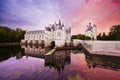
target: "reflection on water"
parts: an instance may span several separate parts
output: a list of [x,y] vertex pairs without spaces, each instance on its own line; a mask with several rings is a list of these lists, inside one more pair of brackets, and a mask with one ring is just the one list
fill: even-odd
[[31,45],[27,45],[29,46],[24,46],[24,52],[28,58],[28,56],[31,56],[40,58],[44,58],[45,54],[50,50],[50,48],[46,48],[39,46]]
[[0,47],[0,62],[8,59],[11,57],[16,57],[16,59],[22,58],[21,53],[23,56],[23,51],[20,46],[9,46],[5,47]]
[[104,56],[106,55],[102,56],[104,55],[93,54],[89,54],[91,55],[85,55],[85,57],[87,64],[89,67],[89,68],[93,67],[91,68],[99,67],[113,70],[120,70],[120,57],[108,56]]
[[48,66],[50,67],[48,68],[52,68],[57,69],[57,70],[59,73],[60,75],[60,71],[64,69],[64,66],[70,64],[70,60],[71,62],[70,57],[70,51],[59,51],[55,52],[55,55],[46,56],[45,59],[45,67]]
[[40,46],[25,46],[21,48],[20,46],[16,46],[14,47],[0,47],[0,80],[41,80],[97,80],[95,79],[102,80],[120,80],[120,57],[110,56],[106,56],[94,54],[86,54],[82,53],[85,51],[73,51],[69,50],[65,51],[56,51],[53,55],[47,56],[44,55],[51,49],[49,48],[44,48]]

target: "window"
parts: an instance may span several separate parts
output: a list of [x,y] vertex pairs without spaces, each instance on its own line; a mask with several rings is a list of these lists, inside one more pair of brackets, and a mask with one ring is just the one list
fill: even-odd
[[61,36],[61,33],[59,32],[58,31],[57,36]]

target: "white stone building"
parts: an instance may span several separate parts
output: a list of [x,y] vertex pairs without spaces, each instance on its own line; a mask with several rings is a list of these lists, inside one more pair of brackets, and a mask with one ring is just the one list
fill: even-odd
[[87,24],[87,30],[86,28],[85,36],[88,36],[92,38],[90,39],[97,40],[97,28],[95,24],[92,26],[90,22],[88,26]]
[[28,43],[26,44],[30,44],[30,43],[35,44],[38,43],[36,44],[40,44],[42,40],[46,43],[44,44],[47,45],[52,41],[55,41],[56,46],[61,46],[65,44],[66,41],[67,43],[71,41],[71,28],[69,27],[68,29],[66,25],[65,27],[64,23],[63,25],[59,19],[59,23],[58,24],[56,23],[49,25],[51,26],[45,27],[45,30],[30,31],[27,31],[25,35],[24,34],[25,38],[26,39],[22,40],[23,43],[23,41]]

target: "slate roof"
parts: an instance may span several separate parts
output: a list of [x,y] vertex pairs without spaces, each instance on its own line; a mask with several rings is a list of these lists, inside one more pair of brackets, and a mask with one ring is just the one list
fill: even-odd
[[36,30],[34,31],[28,31],[27,34],[36,33],[45,33],[45,31],[43,30]]
[[87,25],[87,30],[85,31],[90,31],[94,28],[90,25]]

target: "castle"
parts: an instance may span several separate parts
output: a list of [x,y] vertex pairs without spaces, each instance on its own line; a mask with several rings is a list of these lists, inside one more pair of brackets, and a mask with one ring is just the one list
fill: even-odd
[[97,40],[97,28],[95,24],[92,26],[90,22],[88,26],[87,24],[87,28],[85,32],[85,36],[88,36],[92,38],[90,39]]
[[47,27],[45,27],[45,30],[41,30],[31,31],[27,31],[25,35],[24,34],[25,39],[23,40],[22,41],[22,42],[26,42],[28,44],[32,43],[33,44],[37,44],[35,43],[40,44],[42,40],[43,41],[45,42],[45,46],[46,45],[50,44],[51,41],[55,41],[56,46],[61,46],[65,44],[66,43],[70,42],[71,40],[71,28],[66,26],[62,23],[61,23],[60,19],[58,23],[51,24]]

